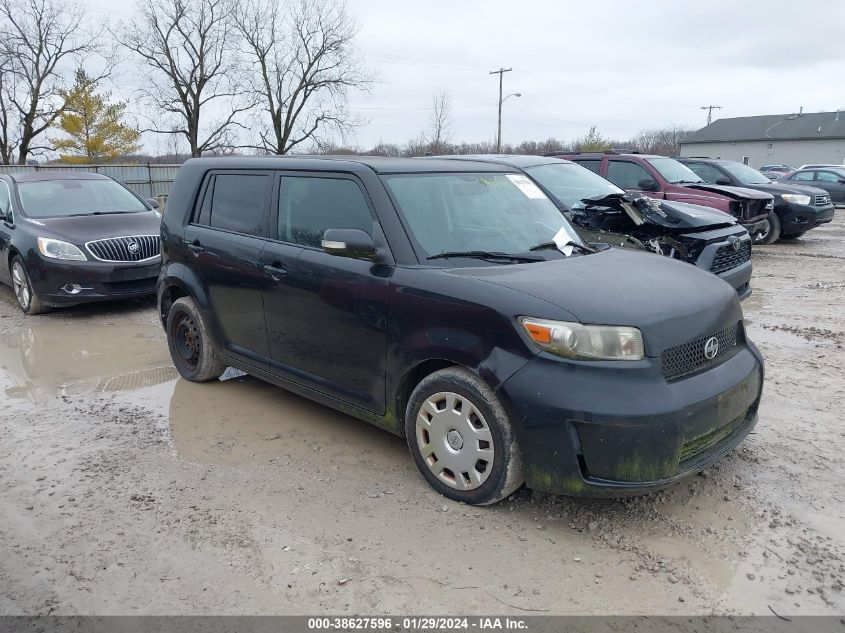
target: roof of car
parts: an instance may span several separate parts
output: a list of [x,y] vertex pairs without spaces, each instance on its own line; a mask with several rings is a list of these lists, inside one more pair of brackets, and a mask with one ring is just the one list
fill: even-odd
[[550,164],[558,164],[562,162],[571,164],[571,161],[562,158],[531,155],[479,154],[472,155],[452,155],[432,157],[426,157],[426,160],[450,160],[484,162],[504,165],[520,169],[534,166]]
[[637,152],[629,152],[611,150],[603,152],[554,152],[547,155],[562,158],[566,158],[571,156],[576,157],[596,157],[600,158],[604,156],[612,157],[617,156],[632,157],[649,159],[652,158],[665,158],[667,157],[653,154],[644,154]]
[[43,170],[45,171],[23,172],[5,174],[16,182],[44,181],[59,180],[111,180],[106,176],[92,172],[81,171]]
[[[210,168],[223,169],[236,167],[258,169],[305,169],[328,171],[355,167],[368,168],[380,174],[441,172],[466,172],[470,167],[457,161],[444,159],[426,159],[348,155],[296,155],[290,156],[226,157],[190,159],[186,164],[194,165],[205,164]],[[493,172],[508,172],[507,166],[480,161],[475,161],[471,166],[472,171]]]

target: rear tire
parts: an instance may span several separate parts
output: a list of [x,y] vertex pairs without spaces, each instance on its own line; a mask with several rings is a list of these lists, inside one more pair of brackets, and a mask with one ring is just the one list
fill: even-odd
[[524,481],[521,452],[514,431],[507,414],[493,391],[475,374],[464,368],[454,367],[434,372],[419,383],[411,395],[405,412],[405,430],[410,451],[420,471],[432,487],[450,499],[474,505],[485,505],[495,503],[515,491]]
[[176,369],[185,378],[193,382],[205,382],[219,378],[228,366],[218,358],[206,323],[192,298],[183,297],[173,302],[168,313],[166,330],[169,350]]
[[770,211],[767,216],[768,228],[765,232],[756,236],[755,243],[760,244],[768,245],[777,241],[781,235],[781,223],[780,219],[774,211]]
[[10,268],[12,285],[19,308],[27,315],[36,315],[49,311],[34,291],[24,264],[20,256],[15,255],[10,262]]

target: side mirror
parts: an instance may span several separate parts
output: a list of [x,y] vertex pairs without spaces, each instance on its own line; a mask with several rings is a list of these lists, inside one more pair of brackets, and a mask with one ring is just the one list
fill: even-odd
[[159,204],[158,200],[154,198],[146,198],[145,201],[154,209],[158,209],[160,205]]
[[838,182],[841,184],[845,184],[845,178],[839,178]]
[[367,232],[360,229],[327,229],[324,233],[321,244],[324,251],[332,255],[351,258],[368,259],[374,261],[379,257],[372,238]]
[[658,183],[654,180],[650,178],[641,179],[638,183],[638,188],[645,191],[653,191],[651,192],[659,191],[659,187]]
[[732,184],[730,178],[729,178],[725,176],[720,176],[715,179],[715,184],[720,185],[730,185]]

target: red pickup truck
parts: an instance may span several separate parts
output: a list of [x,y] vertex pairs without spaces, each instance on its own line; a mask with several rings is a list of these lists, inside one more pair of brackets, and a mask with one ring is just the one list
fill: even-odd
[[547,155],[566,159],[577,163],[606,178],[621,188],[655,198],[701,205],[711,207],[732,215],[753,236],[766,230],[766,219],[774,204],[772,195],[740,187],[708,184],[687,167],[675,159],[661,156],[613,151],[589,153],[557,152]]

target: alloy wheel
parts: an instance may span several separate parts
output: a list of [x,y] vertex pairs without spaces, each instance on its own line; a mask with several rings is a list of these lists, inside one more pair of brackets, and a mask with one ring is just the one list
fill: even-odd
[[25,271],[21,263],[16,261],[13,265],[12,274],[13,289],[18,302],[21,308],[25,311],[29,309],[31,301],[31,291]]
[[470,400],[455,392],[442,392],[431,395],[421,406],[416,419],[416,433],[417,445],[425,463],[433,474],[446,485],[457,490],[472,490],[482,485],[490,475],[495,455],[493,440],[489,426],[481,413]]

